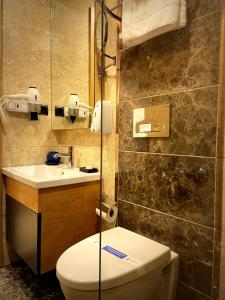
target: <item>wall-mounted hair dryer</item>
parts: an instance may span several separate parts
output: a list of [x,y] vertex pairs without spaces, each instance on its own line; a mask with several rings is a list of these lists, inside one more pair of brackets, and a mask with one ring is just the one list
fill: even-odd
[[79,98],[77,94],[70,94],[68,102],[68,107],[64,107],[64,113],[65,117],[68,117],[72,123],[74,123],[79,113]]
[[80,102],[80,100],[78,94],[73,93],[69,95],[68,102],[68,106],[63,107],[59,106],[56,106],[55,109],[55,116],[58,117],[67,117],[73,124],[77,118],[88,118],[90,112],[89,111],[90,109],[94,109],[93,107],[87,104]]
[[8,111],[13,112],[30,113],[31,120],[37,120],[38,118],[38,114],[43,114],[47,115],[48,113],[48,106],[46,105],[41,105],[40,100],[40,95],[37,87],[29,87],[26,94],[25,94],[3,95],[0,99],[0,118],[2,123],[4,127],[6,126],[7,122],[4,110],[5,109]]

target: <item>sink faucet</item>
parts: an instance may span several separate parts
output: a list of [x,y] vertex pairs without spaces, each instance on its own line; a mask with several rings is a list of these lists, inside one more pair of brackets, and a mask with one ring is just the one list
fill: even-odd
[[65,158],[65,156],[68,160],[68,168],[73,168],[74,166],[74,161],[73,150],[73,146],[66,146],[64,147],[68,147],[68,152],[66,153],[58,153],[54,155],[55,158],[62,157],[60,158]]

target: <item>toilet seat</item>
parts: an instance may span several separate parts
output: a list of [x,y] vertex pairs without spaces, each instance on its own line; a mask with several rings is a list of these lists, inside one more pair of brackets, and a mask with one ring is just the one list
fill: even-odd
[[[117,227],[112,229],[102,232],[101,269],[101,286],[102,290],[120,286],[135,280],[156,269],[169,263],[171,256],[170,248],[130,231],[120,227]],[[97,291],[99,288],[99,241],[100,235],[96,234],[72,246],[63,253],[58,260],[56,269],[58,279],[66,286],[77,290],[88,291]]]

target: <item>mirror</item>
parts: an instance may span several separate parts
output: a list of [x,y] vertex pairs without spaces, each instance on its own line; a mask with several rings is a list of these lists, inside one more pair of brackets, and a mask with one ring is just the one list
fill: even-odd
[[[108,37],[108,17],[106,13],[101,11],[100,11],[97,17],[96,24],[96,35],[95,33],[96,41],[96,47],[99,53],[100,51],[101,53],[102,45],[102,19],[103,21],[103,47],[105,47],[107,43]],[[103,12],[103,17],[102,15]]]
[[[54,130],[61,129],[89,128],[89,118],[76,118],[75,122],[71,122],[74,118],[60,116],[62,113],[67,114],[67,109],[63,111],[61,107],[69,108],[69,96],[72,94],[78,94],[80,102],[93,106],[94,86],[90,79],[90,73],[93,68],[90,64],[90,58],[95,54],[90,54],[90,51],[94,52],[94,47],[90,46],[94,37],[94,26],[92,18],[94,16],[90,8],[94,9],[95,4],[95,0],[87,0],[83,1],[77,0],[51,0],[51,63],[52,105],[51,111],[52,115],[52,127]],[[57,117],[55,109],[57,106]]]

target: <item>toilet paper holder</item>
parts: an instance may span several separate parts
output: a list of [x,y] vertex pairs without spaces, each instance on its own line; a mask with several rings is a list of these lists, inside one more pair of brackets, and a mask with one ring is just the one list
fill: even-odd
[[[109,205],[104,202],[101,202],[101,205],[99,199],[97,200],[98,206],[96,209],[96,214],[100,217],[105,221],[109,223],[113,223],[117,221],[118,212],[118,208],[115,202],[113,205]],[[100,207],[101,207],[101,212],[100,210],[99,206]]]

